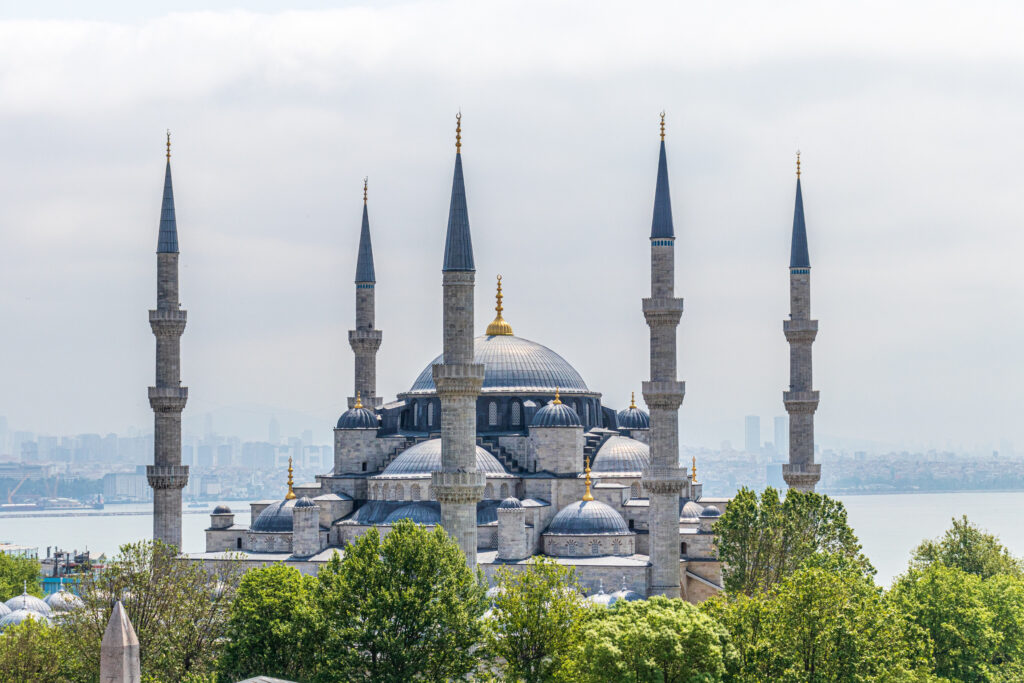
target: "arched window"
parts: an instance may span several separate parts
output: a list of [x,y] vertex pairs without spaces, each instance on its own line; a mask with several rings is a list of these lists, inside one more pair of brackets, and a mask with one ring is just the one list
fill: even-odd
[[613,554],[617,555],[621,554],[621,541],[618,537],[613,540]]
[[517,401],[513,401],[511,405],[510,414],[510,422],[511,426],[517,427],[521,425],[521,404]]
[[412,405],[412,411],[413,427],[415,428],[419,426],[419,405],[415,400]]
[[428,403],[427,412],[427,426],[434,426],[434,402],[432,401]]
[[680,543],[680,555],[682,556],[686,556],[687,552],[687,546],[685,542]]
[[484,496],[485,499],[493,499],[493,484],[489,483],[485,485]]
[[635,482],[631,485],[630,494],[632,498],[641,498],[641,487],[639,482]]
[[236,540],[237,544],[237,548],[240,549],[242,548],[242,541],[241,537],[238,537]]
[[420,486],[417,484],[413,484],[410,489],[411,499],[415,501],[419,501],[421,494]]
[[497,403],[493,401],[488,404],[488,424],[493,427],[498,425],[498,418]]
[[591,407],[588,401],[585,404],[585,424],[590,426],[591,422]]
[[630,519],[628,521],[628,527],[631,531],[632,530],[634,529],[635,521],[636,520]]
[[507,483],[502,483],[500,489],[500,494],[503,499],[509,497],[509,487]]
[[384,500],[388,500],[390,491],[389,489],[389,485],[385,484],[382,489],[382,495]]
[[577,551],[578,545],[576,539],[569,539],[567,546],[567,556],[573,557],[577,556]]
[[395,500],[404,500],[404,488],[401,484],[397,484],[395,488]]
[[601,554],[599,541],[597,539],[593,539],[591,543],[591,554],[596,556]]

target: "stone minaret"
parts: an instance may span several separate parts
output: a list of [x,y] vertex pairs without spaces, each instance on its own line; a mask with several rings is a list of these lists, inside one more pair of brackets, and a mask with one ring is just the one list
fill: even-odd
[[100,675],[100,683],[137,683],[141,680],[140,665],[140,646],[136,633],[120,600],[115,603],[101,642]]
[[674,297],[674,236],[664,138],[664,115],[662,115],[660,152],[651,236],[651,297],[643,299],[643,312],[650,329],[650,362],[651,380],[642,384],[642,393],[650,411],[650,467],[643,474],[642,482],[649,495],[649,537],[652,572],[650,594],[680,598],[680,577],[679,500],[687,484],[686,471],[679,467],[678,412],[684,396],[685,384],[677,380],[676,330],[683,310],[683,299]]
[[167,159],[158,244],[157,309],[149,311],[150,324],[156,339],[156,384],[148,389],[149,400],[155,416],[154,439],[154,465],[147,467],[147,477],[154,494],[154,539],[181,548],[182,491],[188,480],[188,467],[181,465],[181,413],[187,401],[188,391],[180,383],[180,339],[186,324],[186,311],[180,308],[178,282],[178,245],[170,165],[170,136],[168,132],[167,145]]
[[372,409],[379,407],[382,401],[376,394],[376,354],[382,342],[382,331],[375,329],[375,276],[372,247],[369,227],[367,203],[367,182],[364,178],[364,204],[355,278],[356,292],[356,329],[349,331],[349,342],[355,355],[354,394],[348,400],[348,407],[353,408],[357,394],[366,406]]
[[441,506],[441,526],[457,540],[471,568],[476,566],[477,535],[476,504],[482,498],[486,476],[476,468],[476,403],[484,378],[484,366],[474,362],[474,293],[475,269],[466,202],[461,155],[461,114],[457,118],[456,157],[443,267],[443,363],[433,366],[433,375],[441,405],[442,470],[431,475],[434,494]]
[[784,334],[790,346],[790,388],[784,394],[784,403],[789,416],[789,463],[783,465],[783,477],[789,487],[803,491],[813,491],[820,478],[820,464],[814,464],[814,439],[813,418],[819,402],[819,392],[812,389],[812,344],[818,331],[818,321],[810,319],[810,267],[800,179],[800,160],[797,153],[797,184],[791,248],[790,279],[790,319],[784,321]]

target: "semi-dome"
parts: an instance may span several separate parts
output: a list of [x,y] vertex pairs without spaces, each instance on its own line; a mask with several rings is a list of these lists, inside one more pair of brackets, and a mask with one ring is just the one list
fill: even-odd
[[58,591],[47,596],[45,599],[46,604],[51,608],[52,612],[65,612],[84,607],[84,603],[81,598],[62,587]]
[[[406,478],[413,477],[429,477],[433,471],[441,471],[441,438],[435,438],[418,443],[403,452],[389,464],[379,476],[384,477]],[[506,470],[496,458],[480,446],[476,446],[476,462],[477,470],[487,474],[507,474]]]
[[716,506],[712,505],[708,505],[702,510],[701,516],[707,518],[716,518],[721,516],[721,512]]
[[650,464],[650,453],[648,445],[625,436],[616,435],[608,438],[598,451],[595,457],[592,467],[593,476],[639,476]]
[[296,501],[294,507],[297,508],[305,508],[316,507],[316,505],[308,496],[303,496]]
[[556,398],[540,409],[534,416],[531,425],[533,427],[582,427],[582,422],[576,410],[561,401],[556,389]]
[[43,623],[49,625],[51,622],[48,616],[32,610],[22,609],[18,609],[0,618],[0,633],[10,626],[20,624],[27,620],[31,620]]
[[30,595],[25,592],[6,601],[5,605],[13,612],[20,610],[28,610],[48,617],[51,612],[50,606],[43,600],[37,597]]
[[250,530],[254,532],[292,532],[293,528],[292,509],[296,504],[296,499],[286,499],[270,505],[265,508],[251,525]]
[[[564,393],[591,393],[579,373],[561,356],[543,345],[512,335],[478,336],[474,342],[474,362],[484,364],[486,371],[481,393],[510,391],[552,393],[558,388]],[[425,367],[409,390],[411,394],[436,392],[432,371],[433,365],[443,362],[443,355],[439,355]]]
[[635,394],[631,398],[631,403],[629,407],[617,412],[617,421],[619,429],[650,429],[650,419],[649,415],[646,411],[639,409],[635,403]]
[[599,534],[616,535],[627,535],[631,533],[625,521],[621,515],[607,504],[595,500],[574,502],[564,507],[556,514],[546,532],[553,535],[595,535]]
[[683,506],[680,513],[680,518],[697,518],[701,516],[704,510],[702,506],[693,501],[687,501]]
[[221,504],[216,506],[212,512],[212,514],[231,514],[232,512],[230,508],[225,505]]
[[402,519],[407,519],[417,524],[428,525],[435,525],[440,524],[440,509],[434,506],[424,503],[413,503],[399,507],[391,512],[384,520],[383,524],[393,524]]
[[337,423],[337,429],[378,429],[379,423],[375,412],[358,404],[358,406],[348,410],[342,414]]

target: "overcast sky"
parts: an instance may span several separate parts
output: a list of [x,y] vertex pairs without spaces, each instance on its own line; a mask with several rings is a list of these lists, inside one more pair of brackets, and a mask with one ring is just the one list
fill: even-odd
[[463,155],[477,269],[476,317],[479,334],[493,316],[493,276],[504,275],[506,316],[517,335],[548,345],[574,365],[607,405],[621,408],[648,375],[648,334],[639,301],[649,294],[649,235],[657,158],[657,113],[664,108],[677,245],[677,293],[687,300],[679,336],[679,368],[688,392],[680,414],[684,444],[741,443],[743,415],[781,416],[789,364],[781,323],[788,313],[788,257],[795,185],[793,152],[800,147],[812,270],[812,315],[821,321],[814,353],[819,443],[859,439],[899,445],[973,447],[1010,439],[1024,450],[1024,276],[1024,167],[1024,24],[1020,3],[561,3],[519,1],[355,4],[284,12],[265,2],[205,11],[126,2],[82,9],[79,2],[5,9],[0,34],[0,411],[14,427],[59,434],[149,429],[154,347],[146,313],[155,303],[155,251],[163,174],[164,130],[170,127],[181,258],[181,297],[190,317],[183,341],[183,382],[191,389],[187,417],[228,407],[308,414],[318,420],[317,440],[325,442],[352,386],[353,279],[364,175],[370,176],[370,214],[377,271],[378,390],[387,397],[405,389],[441,348],[441,264],[454,154],[454,113],[463,109]]

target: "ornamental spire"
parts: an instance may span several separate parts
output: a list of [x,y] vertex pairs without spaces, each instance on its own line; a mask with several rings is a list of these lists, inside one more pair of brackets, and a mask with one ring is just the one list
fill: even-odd
[[595,500],[591,492],[591,477],[590,458],[586,457],[585,476],[585,484],[586,488],[584,496],[582,498],[583,501],[587,502]]
[[464,271],[475,272],[475,269],[462,166],[461,147],[461,111],[457,116],[456,147],[456,156],[443,265],[442,271]]
[[170,134],[167,130],[165,178],[159,229],[157,253],[179,253],[177,234],[170,162]]
[[510,336],[514,334],[509,323],[502,317],[503,307],[502,302],[503,298],[502,289],[502,277],[499,273],[497,277],[496,310],[496,318],[487,326],[485,334],[488,336]]
[[555,397],[552,402],[553,405],[561,405],[562,401],[560,399],[559,393],[559,389],[557,386],[555,392]]
[[800,152],[797,151],[797,183],[792,235],[790,268],[810,268],[806,229],[804,215],[800,174]]
[[361,391],[357,391],[356,400],[352,408],[356,410],[363,409],[364,407],[361,401]]
[[364,202],[358,250],[357,263],[355,278],[356,283],[370,284],[375,282],[375,272],[367,206],[368,196],[368,178],[364,178],[363,196]]
[[691,479],[693,483],[697,483],[697,475],[696,460],[695,456],[692,456],[692,474]]
[[293,464],[292,457],[289,457],[288,474],[288,478],[287,482],[288,486],[288,490],[285,497],[285,500],[292,500],[296,498],[296,495],[293,490]]
[[661,115],[661,137],[654,209],[652,224],[651,239],[668,238],[674,238],[674,232],[667,166],[666,149],[664,139],[664,111]]
[[636,410],[637,406],[635,402],[635,392],[631,392],[631,400],[629,408],[631,410]]

